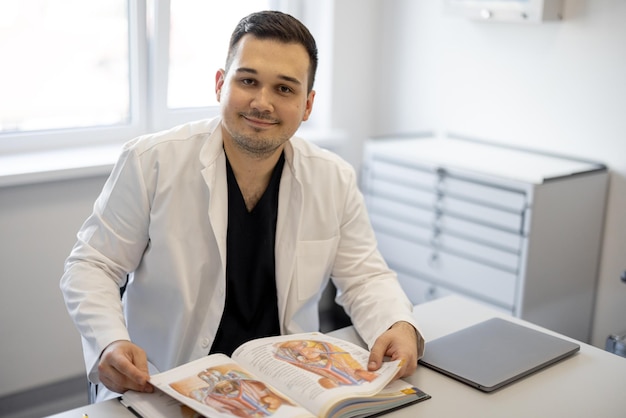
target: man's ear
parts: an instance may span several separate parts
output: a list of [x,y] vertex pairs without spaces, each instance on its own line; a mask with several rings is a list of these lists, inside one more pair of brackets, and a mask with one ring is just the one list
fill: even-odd
[[314,102],[315,92],[313,89],[308,95],[306,100],[305,111],[303,116],[302,121],[307,121],[312,111],[313,104]]
[[223,85],[225,81],[225,72],[222,68],[216,72],[215,79],[215,88],[216,98],[218,102],[220,102],[220,98]]

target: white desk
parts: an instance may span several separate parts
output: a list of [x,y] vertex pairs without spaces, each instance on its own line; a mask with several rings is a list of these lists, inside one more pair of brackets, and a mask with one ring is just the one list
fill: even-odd
[[[514,417],[589,417],[606,418],[626,416],[626,359],[580,342],[581,350],[572,357],[490,394],[484,393],[422,366],[407,380],[432,396],[431,399],[386,415],[390,417],[452,417],[461,416],[465,418]],[[510,317],[472,301],[456,296],[451,296],[416,306],[414,313],[419,322],[425,338],[431,340],[495,316],[500,316],[534,328],[540,328],[519,319]],[[53,416],[57,418],[76,418],[85,413],[91,418],[108,417],[135,417],[115,400],[105,402],[76,409]],[[332,332],[334,336],[357,342],[362,342],[351,326]]]

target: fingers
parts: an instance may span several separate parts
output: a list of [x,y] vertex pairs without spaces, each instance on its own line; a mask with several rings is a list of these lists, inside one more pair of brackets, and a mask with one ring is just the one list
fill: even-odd
[[381,367],[384,356],[386,351],[386,344],[381,335],[375,342],[370,352],[368,363],[368,370],[373,371],[377,370]]
[[[404,322],[398,322],[380,336],[375,342],[371,350],[368,362],[368,369],[372,371],[377,370],[382,364],[384,356],[388,356],[393,360],[403,360],[396,378],[409,376],[417,370],[418,350],[418,335],[415,329],[411,324]],[[420,336],[419,341],[423,341]]]
[[131,390],[143,392],[152,392],[153,388],[148,381],[149,377],[146,354],[141,348],[128,341],[114,341],[103,351],[98,368],[101,382],[109,389],[118,393],[122,393],[127,390]]

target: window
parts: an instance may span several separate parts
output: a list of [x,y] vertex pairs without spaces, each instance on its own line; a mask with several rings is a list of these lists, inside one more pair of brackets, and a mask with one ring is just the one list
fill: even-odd
[[148,13],[150,22],[154,22],[152,47],[150,51],[152,75],[152,84],[150,88],[150,126],[152,130],[163,129],[190,120],[216,116],[218,111],[214,88],[216,70],[224,66],[230,34],[241,17],[255,11],[275,8],[277,0],[240,0],[217,3],[210,1],[176,0],[150,2]]
[[[240,7],[234,8],[219,7],[219,13],[216,13],[216,6],[214,2],[207,1],[203,2],[184,0],[171,0],[170,13],[169,72],[169,80],[167,94],[167,107],[172,109],[218,105],[214,93],[214,77],[216,69],[224,67],[231,32],[244,13],[257,10],[262,3],[257,0],[238,1]],[[266,1],[265,8],[269,7]]]
[[253,11],[276,8],[277,0],[231,0],[222,2],[179,0],[1,0],[0,5],[0,54],[2,61],[0,68],[0,153],[50,149],[125,141],[139,134],[165,128],[189,120],[212,116],[217,113],[214,91],[214,73],[225,62],[228,39],[233,28],[241,17]]
[[128,11],[124,0],[103,0],[86,2],[79,0],[68,1],[40,0],[4,0],[0,5],[0,53],[3,59],[0,89],[2,96],[0,103],[0,129],[4,132],[23,131],[120,124],[127,123],[129,119],[129,90]]

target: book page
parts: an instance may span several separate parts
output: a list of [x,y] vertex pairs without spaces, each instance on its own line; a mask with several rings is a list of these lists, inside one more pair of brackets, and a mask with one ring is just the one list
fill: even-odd
[[141,417],[158,418],[203,418],[205,417],[160,390],[156,389],[153,393],[147,393],[131,391],[125,392],[121,397],[120,402],[135,414]]
[[217,354],[202,358],[157,375],[151,376],[150,381],[154,386],[203,415],[214,417],[264,417],[268,416],[279,417],[312,417],[311,413],[301,407],[294,401],[262,381],[236,363],[225,355]]
[[395,376],[400,366],[400,361],[384,362],[382,367],[375,372],[367,371],[368,351],[354,344],[319,333],[307,333],[257,339],[244,344],[233,353],[233,358],[237,359],[238,363],[260,376],[283,393],[290,393],[302,405],[317,416],[323,416],[330,409],[331,405],[344,398],[373,395],[385,387]]

